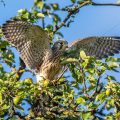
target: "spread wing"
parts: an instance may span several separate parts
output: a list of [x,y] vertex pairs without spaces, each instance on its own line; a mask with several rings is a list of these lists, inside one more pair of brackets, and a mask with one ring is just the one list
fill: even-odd
[[4,25],[3,23],[2,29],[3,33],[4,34],[6,39],[16,47],[20,53],[21,57],[27,66],[31,69],[36,69],[37,66],[42,64],[43,59],[45,55],[45,52],[51,52],[51,50],[48,36],[46,32],[41,28],[38,26],[33,25],[27,22],[20,20],[9,20],[11,21],[7,21]]
[[114,55],[115,53],[119,53],[120,49],[120,37],[87,37],[89,38],[79,39],[77,40],[70,45],[68,51],[67,49],[67,53],[69,53],[69,57],[79,57],[79,52],[82,50],[84,50],[88,56],[94,56],[99,59]]

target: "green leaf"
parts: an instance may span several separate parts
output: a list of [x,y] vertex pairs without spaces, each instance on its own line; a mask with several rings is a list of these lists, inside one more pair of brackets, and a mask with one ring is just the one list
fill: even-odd
[[54,34],[58,35],[63,38],[64,37],[62,33],[61,32],[57,32]]
[[21,16],[23,19],[29,19],[30,15],[30,14],[31,13],[27,12]]
[[80,58],[84,59],[82,60],[89,59],[90,57],[85,55],[87,54],[83,51],[80,51]]
[[75,3],[77,1],[75,0],[71,0],[72,3]]
[[82,97],[80,97],[76,99],[76,101],[78,104],[82,104],[85,103],[85,99]]
[[14,96],[13,102],[15,105],[19,104],[21,100],[21,97],[20,96],[16,96],[15,98]]
[[78,62],[78,60],[74,58],[69,58],[67,59],[63,61],[62,60],[62,64],[72,63],[77,62]]
[[119,64],[115,62],[110,62],[108,65],[108,67],[112,68],[115,67],[119,67]]
[[37,13],[37,17],[44,18],[46,16],[42,13]]
[[55,3],[53,4],[52,5],[52,6],[54,10],[59,10],[59,4]]
[[44,4],[44,2],[42,1],[37,1],[36,4],[37,7],[41,9],[43,8]]
[[21,9],[17,11],[19,12],[17,13],[22,14],[24,14],[28,11],[25,9]]
[[10,108],[10,105],[4,104],[3,107],[3,109],[7,109]]
[[0,104],[4,103],[3,102],[2,99],[3,101],[2,93],[0,91]]
[[48,26],[44,29],[49,32],[49,31],[53,31],[53,25],[46,25]]
[[6,41],[0,41],[0,49],[3,49],[5,48],[10,44]]
[[114,99],[110,99],[108,102],[108,104],[114,106],[115,104],[114,105],[115,101]]
[[83,120],[87,120],[92,119],[91,113],[89,112],[87,113],[82,113],[82,116]]
[[60,19],[59,15],[55,14],[53,14],[54,18],[53,19],[54,24],[59,24],[57,23],[61,21],[61,17]]
[[105,117],[105,120],[114,120],[113,117],[114,116],[109,116]]
[[104,102],[105,98],[106,98],[105,93],[106,92],[103,92],[101,93],[96,96],[96,101],[100,101],[101,103]]
[[110,76],[110,75],[105,78],[111,81],[112,80],[116,81],[116,78],[113,76]]
[[106,90],[106,95],[109,96],[110,96],[111,92],[111,90],[109,89]]
[[106,71],[107,68],[105,66],[101,66],[101,71],[102,73]]
[[120,58],[116,58],[109,56],[111,57],[106,58],[106,62],[119,62],[119,60]]

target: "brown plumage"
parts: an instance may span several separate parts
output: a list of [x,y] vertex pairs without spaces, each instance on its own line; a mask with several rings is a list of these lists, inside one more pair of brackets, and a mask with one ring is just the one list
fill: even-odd
[[6,24],[3,24],[2,30],[4,35],[5,35],[6,39],[16,47],[20,53],[21,57],[25,63],[27,67],[28,67],[32,70],[34,70],[38,78],[38,81],[42,77],[45,79],[54,80],[52,79],[57,79],[58,75],[63,67],[60,62],[60,60],[61,56],[68,57],[78,57],[79,55],[80,50],[84,50],[85,51],[87,55],[96,57],[99,59],[106,57],[115,53],[118,53],[120,49],[120,37],[89,37],[84,39],[80,39],[74,42],[68,47],[67,41],[60,40],[60,41],[55,42],[55,44],[51,48],[48,35],[43,29],[38,26],[29,23],[21,20],[11,20],[6,22]]
[[[78,51],[83,50],[84,50],[88,56],[93,56],[97,58],[98,59],[106,58],[106,57],[114,55],[115,53],[119,53],[120,49],[120,37],[116,36],[110,37],[111,36],[103,37],[97,37],[93,36],[95,37],[89,37],[81,39],[79,39],[73,42],[69,47],[68,52],[70,52],[72,53],[68,55],[71,57],[75,57],[79,56],[78,54],[80,53],[76,51],[80,50]],[[73,50],[73,54],[72,52]]]

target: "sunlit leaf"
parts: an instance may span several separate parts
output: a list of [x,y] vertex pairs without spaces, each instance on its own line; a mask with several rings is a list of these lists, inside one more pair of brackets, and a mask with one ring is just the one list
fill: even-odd
[[76,102],[79,104],[85,103],[85,99],[81,97],[80,97],[76,99]]
[[45,15],[41,13],[37,13],[37,16],[41,18],[44,18],[45,16]]
[[15,96],[17,97],[14,97],[13,101],[15,105],[19,104],[21,99],[21,97],[19,96]]
[[44,2],[42,1],[37,1],[36,4],[37,7],[41,9],[43,8],[44,4]]

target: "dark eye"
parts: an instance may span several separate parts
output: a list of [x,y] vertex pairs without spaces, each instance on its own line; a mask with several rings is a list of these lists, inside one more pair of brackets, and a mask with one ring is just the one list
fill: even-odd
[[63,43],[61,42],[58,43],[60,47],[59,49],[62,49],[63,45]]
[[63,43],[62,42],[58,42],[58,46],[61,46],[59,47],[63,46]]
[[63,45],[63,43],[61,42],[58,43],[61,45]]

